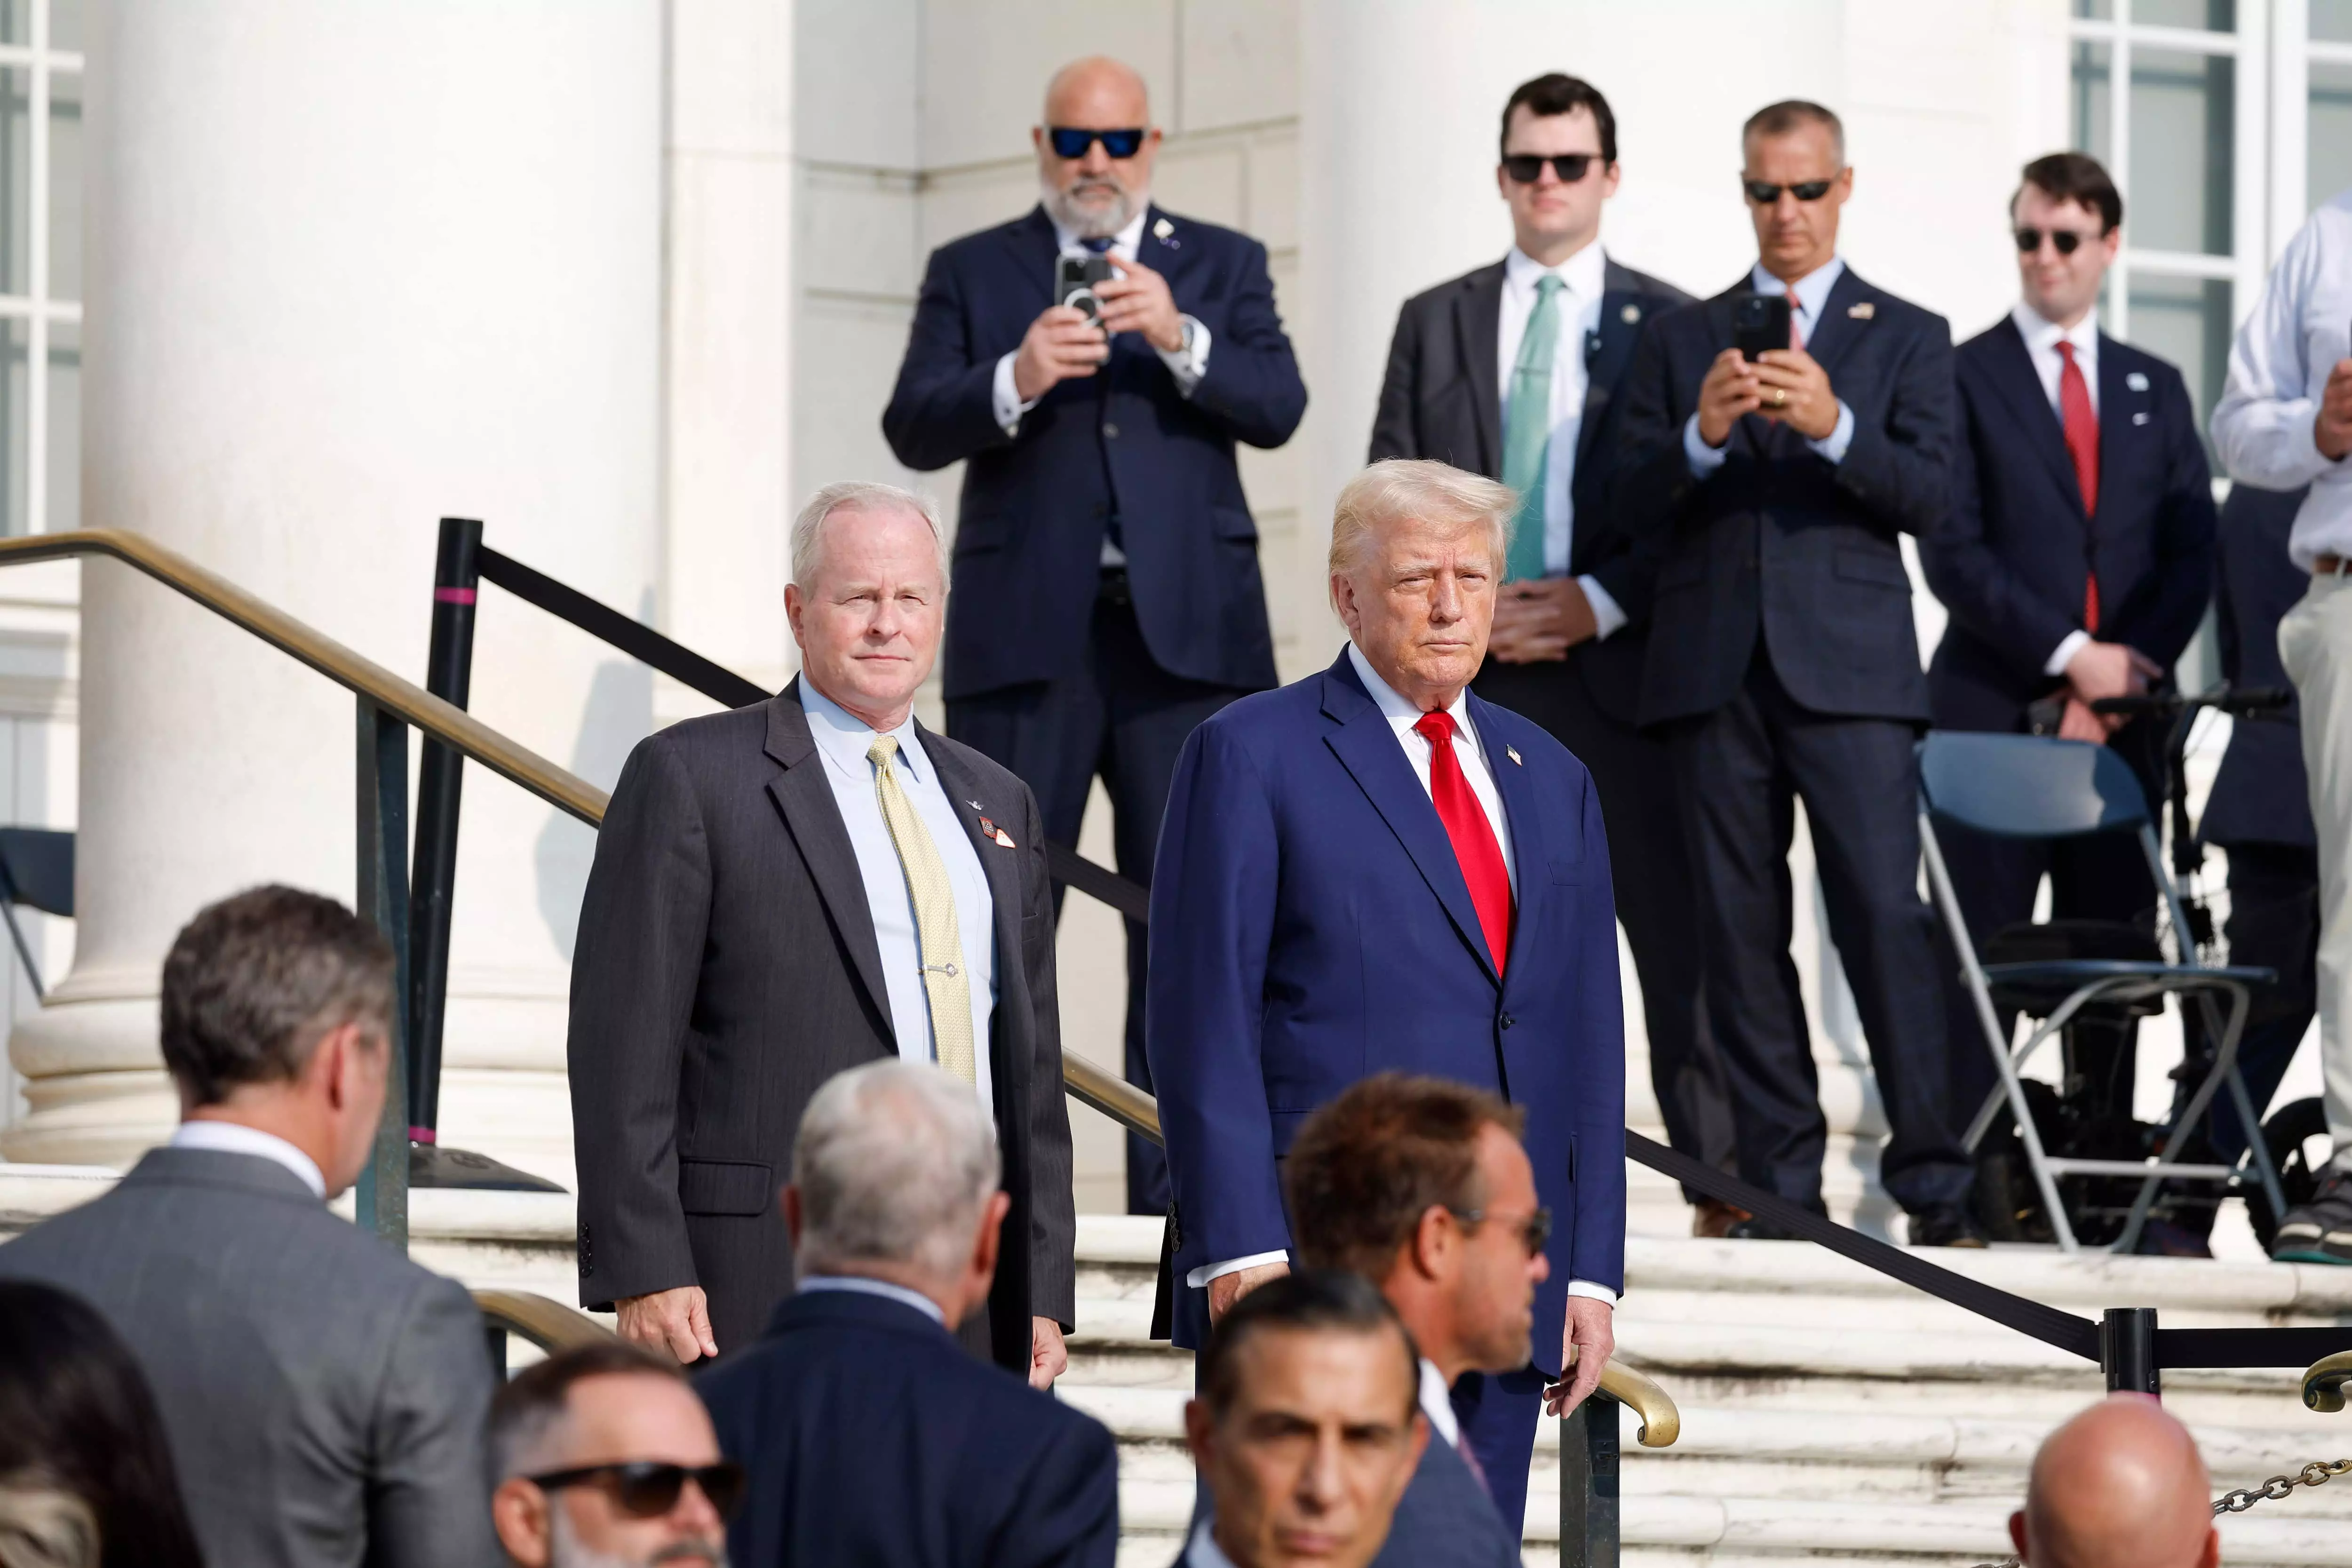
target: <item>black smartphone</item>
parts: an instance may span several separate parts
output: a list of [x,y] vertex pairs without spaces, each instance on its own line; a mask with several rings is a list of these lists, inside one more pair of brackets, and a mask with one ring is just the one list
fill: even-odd
[[1077,309],[1098,326],[1100,321],[1100,302],[1095,292],[1096,285],[1110,280],[1116,275],[1107,257],[1096,255],[1077,257],[1064,255],[1057,259],[1055,303]]
[[1785,295],[1747,294],[1735,300],[1733,313],[1734,344],[1744,359],[1752,363],[1766,351],[1790,347],[1790,303]]

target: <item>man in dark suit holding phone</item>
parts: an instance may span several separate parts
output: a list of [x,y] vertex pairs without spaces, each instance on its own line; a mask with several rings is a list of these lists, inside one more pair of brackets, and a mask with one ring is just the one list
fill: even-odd
[[[1235,461],[1235,443],[1277,447],[1297,429],[1307,396],[1274,302],[1264,246],[1244,235],[1166,213],[1148,198],[1160,131],[1151,124],[1144,81],[1129,66],[1097,57],[1057,71],[1034,136],[1042,202],[1023,217],[952,241],[930,257],[884,432],[899,460],[920,471],[965,461],[943,667],[948,734],[1015,772],[1035,793],[1048,837],[1075,845],[1093,778],[1101,775],[1115,812],[1116,862],[1122,876],[1148,883],[1174,762],[1194,726],[1237,696],[1277,684],[1253,522]],[[1142,924],[1129,921],[1126,1067],[1130,1082],[1150,1088],[1141,1037],[1147,948]],[[1126,1152],[1130,1212],[1166,1212],[1165,1164],[1156,1147],[1130,1134]],[[1093,262],[1092,302],[1059,303],[1063,258]]]
[[[1925,575],[1952,618],[1931,664],[1928,693],[1938,728],[2007,732],[2034,730],[2114,747],[2132,765],[2151,805],[2161,801],[2165,721],[2096,715],[2089,703],[2142,691],[2171,668],[2195,633],[2211,595],[2216,520],[2210,475],[2189,392],[2174,365],[2102,333],[2095,309],[2103,279],[2121,244],[2122,199],[2101,164],[2081,153],[2058,153],[2026,164],[2010,214],[2020,258],[2021,299],[2009,316],[1959,347],[1955,356],[1959,426],[1951,506],[1922,542]],[[2116,834],[2054,844],[2000,839],[1954,827],[1941,839],[1969,931],[1979,945],[2006,925],[2031,918],[2039,880],[2050,874],[2055,916],[2153,925],[2156,889],[2137,845]],[[2095,1104],[2126,1128],[2131,1116],[2135,1023],[2085,1022],[2071,1030],[2069,1068],[2092,1081]],[[1972,1117],[1999,1078],[1972,1002],[1953,964],[1944,965],[1957,1119]]]
[[[1583,79],[1554,72],[1520,84],[1504,108],[1496,184],[1511,214],[1515,243],[1505,258],[1409,299],[1399,316],[1370,443],[1370,458],[1432,458],[1510,484],[1522,494],[1507,584],[1496,599],[1489,656],[1474,686],[1481,697],[1537,721],[1591,771],[1608,825],[1619,911],[1640,977],[1653,1086],[1674,1148],[1728,1169],[1732,1125],[1721,1066],[1706,1033],[1691,881],[1667,745],[1636,726],[1655,552],[1638,552],[1607,505],[1625,380],[1643,323],[1690,296],[1604,255],[1599,237],[1603,206],[1619,184],[1616,121],[1605,97]],[[1721,1236],[1738,1212],[1687,1190],[1696,1234]]]
[[[1743,1178],[1818,1209],[1826,1131],[1790,942],[1792,914],[1787,860],[1796,799],[1805,802],[1830,921],[1868,1041],[1891,1132],[1879,1172],[1886,1191],[1909,1213],[1912,1245],[1983,1245],[1965,1205],[1971,1173],[1947,1118],[1947,1029],[1934,974],[1933,921],[1918,895],[1914,742],[1929,712],[1898,534],[1927,532],[1946,505],[1952,433],[1951,352],[1944,321],[1860,279],[1836,253],[1839,210],[1853,188],[1839,120],[1822,105],[1790,100],[1760,110],[1743,128],[1743,183],[1760,256],[1748,279],[1713,300],[1661,316],[1641,341],[1625,397],[1620,520],[1661,552],[1640,718],[1667,727],[1698,874],[1708,1016],[1730,1083]],[[1769,1237],[1777,1228],[1748,1219],[1732,1234]]]

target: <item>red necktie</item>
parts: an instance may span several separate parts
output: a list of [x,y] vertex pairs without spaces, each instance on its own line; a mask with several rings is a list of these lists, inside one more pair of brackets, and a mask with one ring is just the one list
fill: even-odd
[[1801,352],[1805,346],[1805,340],[1800,322],[1801,305],[1792,289],[1788,295],[1790,308],[1790,350]]
[[1431,745],[1431,796],[1454,851],[1497,974],[1501,975],[1508,950],[1512,919],[1512,900],[1508,875],[1492,824],[1466,781],[1453,745],[1454,721],[1449,713],[1439,711],[1423,714],[1413,727]]
[[[2086,520],[2095,515],[2099,480],[2098,421],[2092,405],[2085,378],[2075,359],[2074,345],[2062,338],[2056,346],[2063,362],[2059,400],[2065,443],[2078,479]],[[2087,574],[2083,623],[2086,631],[2096,633],[2099,620],[2099,598],[2095,574]]]

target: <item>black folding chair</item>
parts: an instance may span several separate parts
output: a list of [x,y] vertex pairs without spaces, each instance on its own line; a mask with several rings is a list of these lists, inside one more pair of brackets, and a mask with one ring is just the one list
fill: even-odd
[[74,833],[21,827],[0,827],[0,919],[5,921],[37,999],[45,1001],[47,988],[16,910],[19,905],[70,919],[74,912]]
[[[2094,1004],[2155,1008],[2168,994],[2196,1002],[2216,1048],[2212,1066],[2177,1117],[2158,1134],[2169,1149],[2182,1130],[2200,1126],[2214,1094],[2226,1087],[2247,1127],[2260,1123],[2235,1063],[2252,987],[2276,983],[2272,970],[2201,964],[2174,883],[2168,873],[2146,800],[2127,763],[2105,746],[2037,736],[1937,731],[1919,743],[1922,846],[1932,892],[1952,939],[2000,1081],[1969,1125],[1965,1142],[1972,1153],[1992,1126],[2005,1098],[2059,1246],[2069,1254],[2079,1250],[2073,1224],[2059,1197],[2058,1176],[2140,1177],[2140,1186],[2114,1251],[2132,1251],[2159,1186],[2168,1179],[2236,1184],[2235,1167],[2166,1161],[2076,1158],[2047,1152],[2021,1086],[2018,1067]],[[2063,956],[2012,963],[1981,963],[1958,902],[1935,828],[1940,820],[2006,838],[2050,840],[2105,832],[2136,833],[2174,935],[2175,957],[2156,946],[2153,958]],[[2250,1141],[2252,1167],[2276,1213],[2284,1211],[2276,1172],[2259,1136]],[[2089,922],[2072,922],[2058,944],[2114,951]],[[2038,1022],[2013,1052],[1999,1020],[2005,1006]]]

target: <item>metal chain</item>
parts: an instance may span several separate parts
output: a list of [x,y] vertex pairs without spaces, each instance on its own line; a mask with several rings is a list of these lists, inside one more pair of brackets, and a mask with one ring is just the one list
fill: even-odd
[[[2294,1475],[2276,1475],[2256,1487],[2236,1489],[2213,1501],[2211,1511],[2214,1515],[2244,1513],[2258,1501],[2285,1500],[2296,1487],[2316,1487],[2335,1478],[2352,1472],[2352,1459],[2308,1463]],[[2022,1568],[2019,1558],[2012,1556],[1992,1563],[1977,1564],[1975,1568]]]

